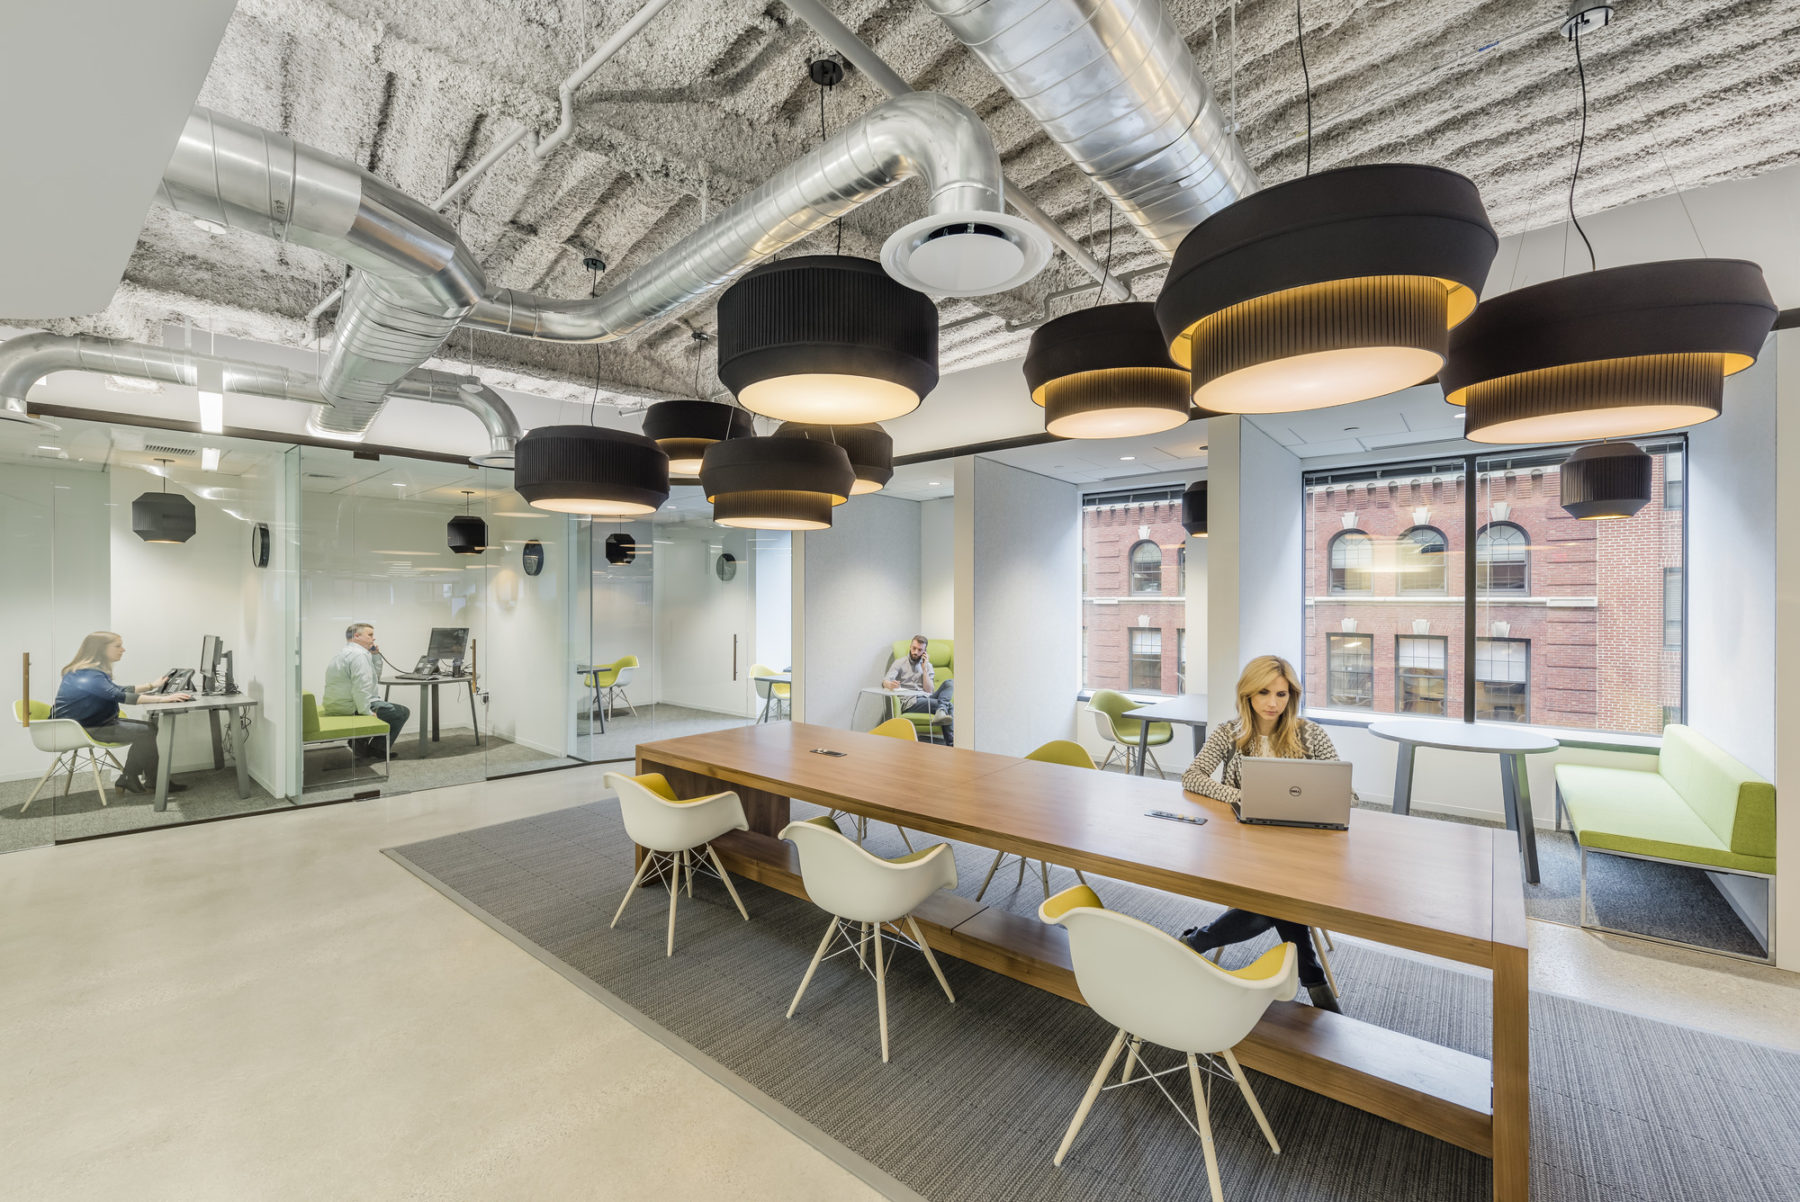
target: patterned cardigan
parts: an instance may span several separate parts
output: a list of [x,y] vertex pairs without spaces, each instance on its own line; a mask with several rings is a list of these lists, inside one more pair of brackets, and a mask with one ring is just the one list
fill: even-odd
[[[1235,717],[1213,727],[1200,751],[1181,777],[1184,790],[1235,805],[1240,799],[1241,775],[1241,756],[1235,744],[1242,725]],[[1302,718],[1298,731],[1305,758],[1315,760],[1335,760],[1340,758],[1324,727]],[[1220,779],[1213,779],[1221,767]]]

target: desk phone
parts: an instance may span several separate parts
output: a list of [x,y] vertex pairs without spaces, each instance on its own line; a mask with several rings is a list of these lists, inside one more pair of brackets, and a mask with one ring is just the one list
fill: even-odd
[[194,670],[183,668],[172,668],[167,674],[162,684],[152,692],[161,695],[194,691]]

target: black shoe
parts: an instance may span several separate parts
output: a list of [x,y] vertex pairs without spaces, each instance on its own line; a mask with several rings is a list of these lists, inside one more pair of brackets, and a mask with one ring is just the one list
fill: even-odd
[[136,794],[143,794],[147,791],[143,782],[135,776],[122,776],[116,778],[115,787],[126,792]]
[[1311,1004],[1315,1007],[1335,1013],[1342,1014],[1343,1012],[1336,998],[1328,984],[1321,983],[1306,986]]
[[1202,954],[1212,950],[1211,948],[1201,948],[1200,943],[1201,929],[1197,927],[1191,927],[1184,930],[1178,938],[1181,942],[1197,953]]
[[167,786],[167,791],[171,793],[186,791],[189,786],[172,780],[170,780]]

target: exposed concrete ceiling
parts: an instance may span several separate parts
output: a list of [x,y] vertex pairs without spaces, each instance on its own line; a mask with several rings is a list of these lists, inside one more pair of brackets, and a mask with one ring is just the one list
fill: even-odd
[[[804,65],[826,47],[777,0],[677,0],[578,93],[576,136],[541,164],[517,148],[449,211],[496,284],[579,297],[592,285],[581,258],[597,251],[619,276],[697,226],[704,202],[715,211],[818,140],[819,100]],[[213,65],[200,102],[358,161],[428,201],[518,121],[554,126],[556,83],[639,7],[639,0],[242,0]],[[1313,82],[1314,169],[1387,159],[1440,164],[1472,176],[1502,234],[1550,224],[1564,215],[1580,95],[1558,0],[1305,0],[1307,58]],[[1584,39],[1591,115],[1577,207],[1591,213],[1667,192],[1770,171],[1800,158],[1800,0],[1620,0],[1617,23]],[[209,229],[155,207],[113,304],[101,315],[43,326],[159,341],[167,320],[294,347],[330,331],[309,331],[303,316],[343,278],[339,263],[239,231]],[[852,0],[835,11],[915,86],[955,95],[987,120],[1012,180],[1104,259],[1107,217],[1092,188],[1043,132],[916,0]],[[1232,0],[1177,0],[1170,7],[1223,104],[1236,104],[1243,144],[1266,184],[1303,171],[1305,117],[1291,0],[1241,0],[1231,41]],[[696,373],[688,327],[712,328],[711,303],[618,343],[571,347],[459,332],[447,351],[493,384],[569,400],[614,401],[689,393]],[[1010,295],[943,304],[945,371],[1018,356],[1050,293],[1088,280],[1060,254],[1040,279]],[[846,221],[844,250],[874,256],[887,232],[924,211],[918,187],[906,185]],[[1162,258],[1121,222],[1112,261],[1142,299],[1156,295]],[[833,127],[881,100],[868,80],[854,73],[827,100]],[[794,248],[797,254],[831,249],[829,230]],[[1051,316],[1087,298],[1050,300]],[[717,386],[707,357],[703,390]]]

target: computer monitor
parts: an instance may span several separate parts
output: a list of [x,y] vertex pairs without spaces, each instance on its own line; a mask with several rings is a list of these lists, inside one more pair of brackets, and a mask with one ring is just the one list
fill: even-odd
[[468,628],[432,628],[426,655],[430,661],[446,661],[461,662],[465,656],[468,637]]
[[209,682],[215,678],[218,672],[222,648],[222,641],[219,636],[204,635],[198,673]]

